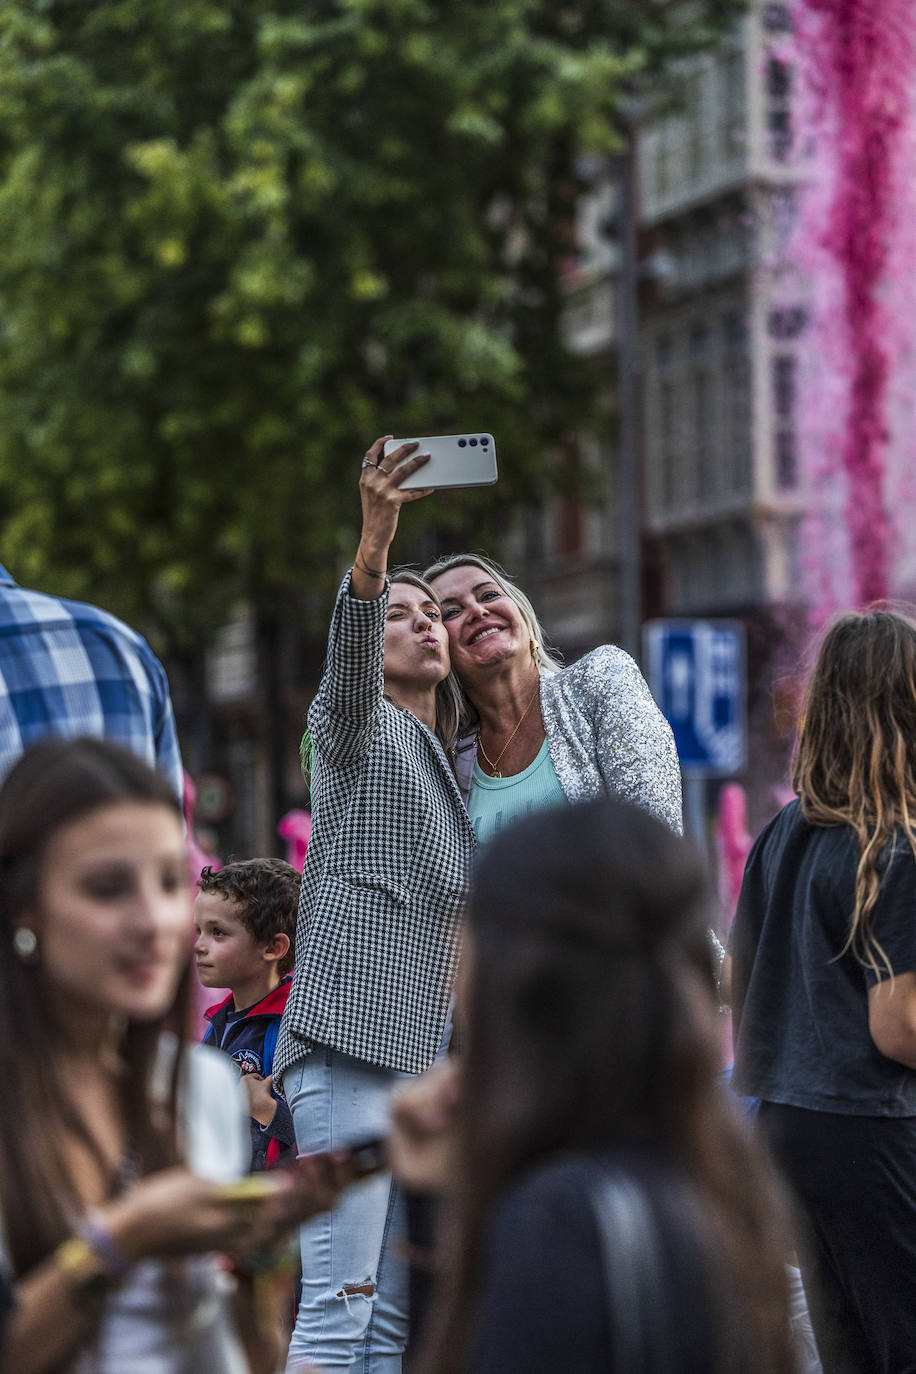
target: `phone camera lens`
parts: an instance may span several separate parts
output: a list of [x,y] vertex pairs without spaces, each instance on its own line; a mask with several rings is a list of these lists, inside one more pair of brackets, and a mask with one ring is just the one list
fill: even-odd
[[458,446],[463,448],[467,446],[467,441],[464,439],[458,439]]
[[476,438],[472,438],[469,442],[471,446],[477,446],[478,441]]
[[480,441],[481,446],[487,447],[489,443],[489,437],[482,437]]

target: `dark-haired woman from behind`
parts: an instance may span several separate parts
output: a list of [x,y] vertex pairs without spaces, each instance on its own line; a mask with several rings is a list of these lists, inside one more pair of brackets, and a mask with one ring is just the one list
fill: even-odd
[[897,613],[880,610],[845,615],[830,627],[821,645],[807,691],[792,777],[797,797],[764,829],[749,857],[732,935],[732,993],[736,1034],[735,1087],[761,1100],[760,1126],[800,1205],[798,1220],[798,1252],[823,1368],[833,1374],[899,1374],[916,1370],[916,623]]
[[422,1374],[693,1374],[788,1374],[794,1370],[784,1289],[780,1208],[765,1167],[718,1086],[716,1004],[702,871],[688,844],[637,808],[609,798],[530,817],[504,833],[484,853],[474,882],[469,917],[469,955],[458,997],[466,1038],[459,1064],[402,1091],[395,1107],[394,1166],[412,1186],[445,1184],[438,1292]]

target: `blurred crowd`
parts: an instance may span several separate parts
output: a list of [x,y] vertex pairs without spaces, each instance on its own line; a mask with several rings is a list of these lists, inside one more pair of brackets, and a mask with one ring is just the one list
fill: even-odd
[[[0,1082],[0,1373],[277,1374],[277,1370],[411,1374],[902,1374],[916,1367],[916,623],[884,608],[840,616],[822,637],[800,722],[790,801],[751,844],[742,815],[722,842],[736,915],[725,953],[703,862],[681,832],[680,772],[673,737],[634,661],[608,644],[563,667],[522,588],[481,554],[448,554],[422,573],[389,565],[402,506],[429,494],[412,483],[428,455],[384,436],[354,466],[364,523],[332,612],[325,669],[302,740],[312,812],[283,818],[288,854],[221,861],[195,844],[193,784],[183,775],[165,674],[141,637],[102,609],[23,589],[0,567]],[[720,1013],[733,1009],[735,1065],[723,1054]]]

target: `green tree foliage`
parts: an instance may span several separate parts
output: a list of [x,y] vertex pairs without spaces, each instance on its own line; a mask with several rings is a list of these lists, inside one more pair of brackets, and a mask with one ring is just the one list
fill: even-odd
[[132,617],[155,615],[173,632],[219,614],[240,593],[266,604],[329,580],[353,533],[357,460],[375,432],[438,432],[481,426],[496,431],[504,479],[477,509],[483,525],[537,487],[540,454],[586,406],[590,379],[563,352],[559,336],[559,270],[569,250],[575,152],[613,147],[620,92],[673,49],[706,42],[730,0],[694,5],[685,21],[660,0],[294,0],[3,0],[0,29],[0,555],[21,580],[94,597]]

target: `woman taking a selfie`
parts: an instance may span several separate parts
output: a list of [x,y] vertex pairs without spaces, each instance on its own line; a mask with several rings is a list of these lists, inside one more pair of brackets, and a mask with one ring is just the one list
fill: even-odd
[[[300,1151],[312,1151],[387,1132],[390,1088],[399,1078],[428,1069],[446,1042],[450,991],[458,955],[458,924],[475,841],[448,757],[458,723],[457,691],[450,685],[448,645],[437,597],[416,574],[388,574],[388,556],[402,505],[427,493],[399,485],[427,460],[411,443],[386,458],[379,438],[363,459],[360,483],[363,525],[356,558],[339,591],[331,625],[325,673],[308,714],[312,827],[302,878],[294,979],[274,1059],[274,1075],[291,1107]],[[302,1229],[302,1297],[290,1349],[289,1370],[313,1364],[326,1371],[358,1367],[370,1374],[398,1374],[406,1338],[408,1276],[402,1252],[404,1205],[388,1173],[352,1190],[330,1215]]]
[[436,1298],[422,1374],[793,1374],[784,1286],[780,1209],[770,1179],[718,1083],[717,1021],[702,869],[686,843],[639,809],[605,799],[534,816],[511,827],[483,853],[473,883],[458,1000],[464,1047],[456,1062],[401,1090],[396,1098],[391,1154],[395,1169],[408,1186],[444,1190]]
[[453,669],[469,703],[462,720],[457,767],[479,842],[484,843],[513,819],[548,806],[609,795],[638,804],[679,833],[682,827],[680,771],[673,736],[634,661],[619,648],[605,644],[564,670],[546,648],[543,632],[527,597],[488,558],[462,553],[438,560],[424,574],[441,598]]
[[240,1283],[233,1306],[249,1342],[249,1363],[226,1300],[232,1284],[209,1251],[254,1251],[335,1198],[336,1181],[324,1167],[271,1176],[251,1194],[247,1180],[232,1182],[248,1167],[247,1112],[234,1069],[220,1054],[197,1047],[188,1055],[175,1037],[161,1034],[166,1016],[184,1026],[191,910],[186,849],[179,806],[170,784],[132,754],[100,740],[51,741],[32,746],[0,787],[0,1065],[0,1247],[5,1271],[15,1280],[16,1305],[7,1320],[0,1363],[3,1374],[36,1374],[64,1368],[100,1374],[267,1371],[273,1368],[269,1337],[258,1332],[247,1285]]

